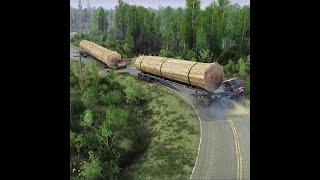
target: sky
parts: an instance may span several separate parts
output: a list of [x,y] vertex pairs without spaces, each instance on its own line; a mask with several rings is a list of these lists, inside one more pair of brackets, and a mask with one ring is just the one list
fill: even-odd
[[[150,8],[156,9],[161,6],[163,7],[170,6],[176,8],[181,7],[185,7],[185,0],[123,0],[126,2],[131,5],[140,5],[146,7],[152,7]],[[91,5],[93,7],[103,7],[106,9],[113,9],[118,4],[118,0],[89,0]],[[232,4],[238,3],[240,5],[250,5],[250,0],[230,0]],[[204,8],[210,4],[213,0],[201,0],[201,8]],[[70,0],[70,5],[73,7],[77,7],[78,1],[79,0]],[[87,0],[82,0],[82,6],[84,9],[87,5]]]

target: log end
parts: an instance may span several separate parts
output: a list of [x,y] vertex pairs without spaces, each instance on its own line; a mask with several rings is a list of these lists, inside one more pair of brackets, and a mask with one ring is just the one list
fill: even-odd
[[211,63],[205,71],[204,78],[204,88],[207,90],[212,92],[218,88],[222,85],[223,77],[224,77],[223,66],[222,66],[217,63]]

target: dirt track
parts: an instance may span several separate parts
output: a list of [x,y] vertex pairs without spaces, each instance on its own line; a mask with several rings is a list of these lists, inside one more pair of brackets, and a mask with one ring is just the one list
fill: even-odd
[[[244,105],[236,104],[236,108],[232,110],[229,110],[223,107],[218,101],[210,105],[210,107],[203,107],[197,103],[196,99],[192,90],[176,83],[166,82],[161,84],[168,87],[187,100],[195,109],[200,119],[202,129],[199,152],[193,174],[191,176],[192,179],[250,179],[250,112],[248,105]],[[138,71],[134,68],[122,69],[117,71],[122,72],[127,72],[135,76],[137,76]],[[70,52],[74,51],[74,49],[70,46]],[[73,55],[70,53],[70,58]]]

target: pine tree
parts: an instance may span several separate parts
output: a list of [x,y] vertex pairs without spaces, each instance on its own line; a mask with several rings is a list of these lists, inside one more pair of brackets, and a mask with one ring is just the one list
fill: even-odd
[[195,49],[196,35],[198,24],[198,17],[200,10],[200,0],[186,0],[186,8],[184,18],[184,39],[188,49]]

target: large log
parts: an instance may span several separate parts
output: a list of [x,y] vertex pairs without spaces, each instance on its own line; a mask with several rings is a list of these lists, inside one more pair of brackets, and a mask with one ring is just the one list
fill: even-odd
[[204,89],[208,91],[212,92],[219,87],[222,83],[224,74],[223,71],[223,67],[217,63],[203,63],[183,60],[168,58],[153,56],[140,56],[135,60],[135,65],[138,70],[158,76],[166,78]]
[[79,45],[82,49],[85,52],[99,60],[108,66],[116,69],[119,62],[122,62],[121,55],[115,51],[112,51],[99,45],[92,42],[86,40],[82,40]]

